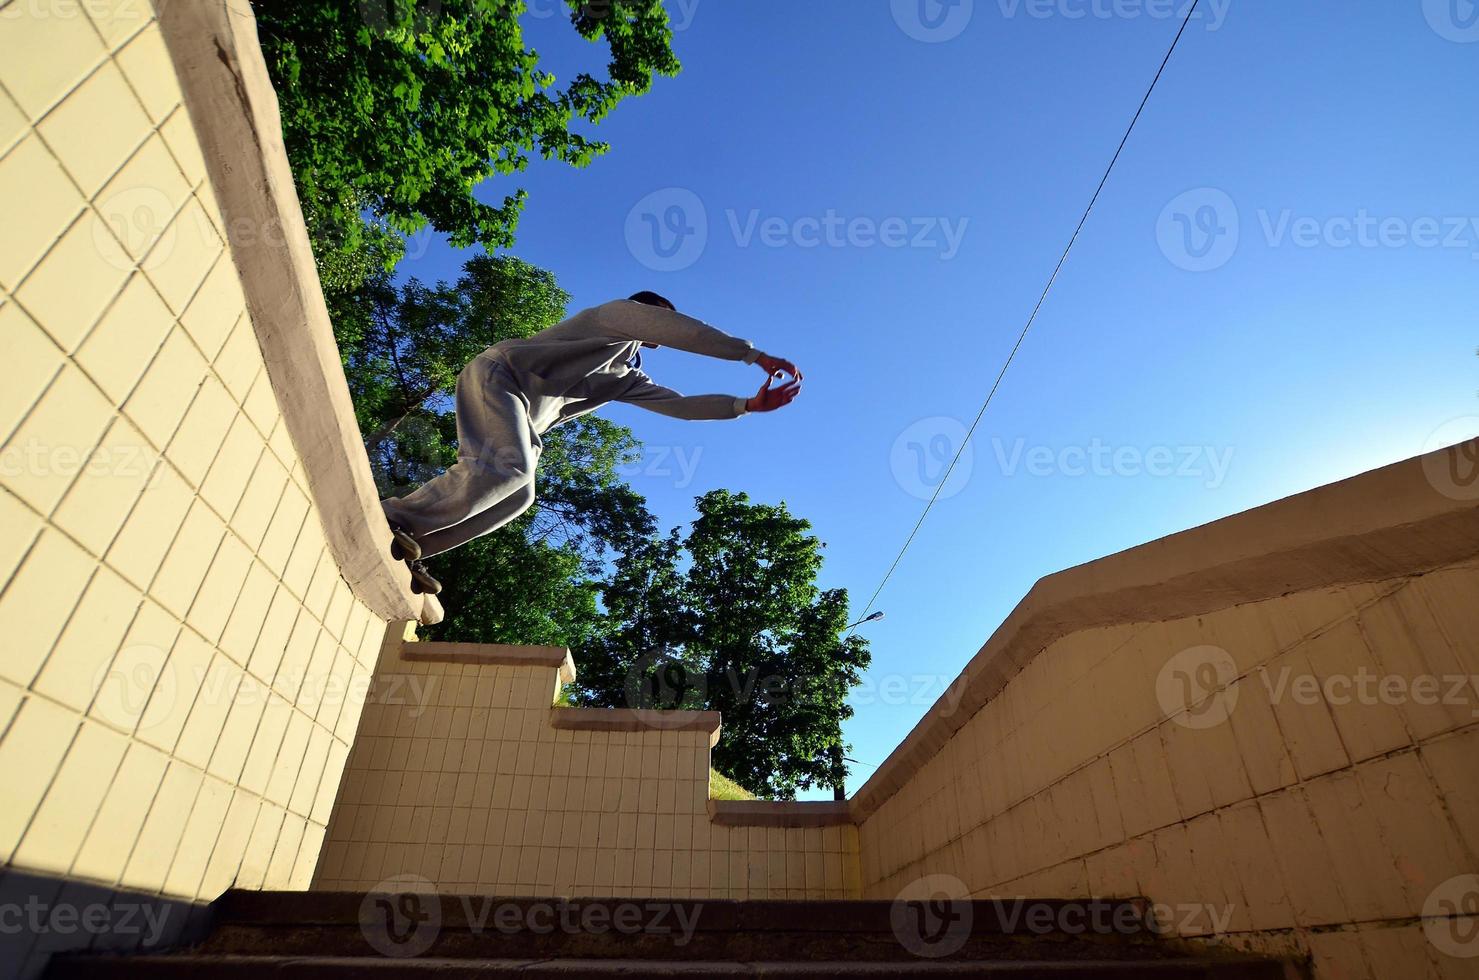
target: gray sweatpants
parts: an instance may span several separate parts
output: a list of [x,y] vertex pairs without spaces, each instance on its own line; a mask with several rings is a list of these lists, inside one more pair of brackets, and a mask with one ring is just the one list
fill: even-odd
[[542,445],[530,424],[527,399],[510,381],[504,368],[490,358],[478,357],[459,374],[455,397],[459,458],[457,463],[407,496],[381,501],[388,519],[409,531],[422,547],[423,558],[445,552],[507,524],[528,509],[535,501],[535,472]]

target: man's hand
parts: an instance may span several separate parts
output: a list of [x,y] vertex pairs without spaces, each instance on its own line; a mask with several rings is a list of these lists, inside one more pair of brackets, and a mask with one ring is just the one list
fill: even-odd
[[756,359],[755,364],[764,370],[772,377],[779,373],[789,374],[793,380],[798,382],[804,379],[793,363],[783,358],[774,357],[767,354],[762,354]]
[[746,407],[749,412],[770,412],[789,404],[800,391],[799,375],[793,375],[792,379],[784,383],[778,388],[771,387],[779,374],[771,373],[755,396],[747,400]]

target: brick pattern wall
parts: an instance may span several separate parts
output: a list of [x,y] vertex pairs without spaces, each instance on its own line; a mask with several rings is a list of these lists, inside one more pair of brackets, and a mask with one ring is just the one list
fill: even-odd
[[228,887],[307,887],[360,712],[354,682],[368,682],[383,630],[339,576],[269,383],[189,117],[148,0],[89,0],[85,3],[0,3],[0,194],[7,211],[0,250],[0,535],[0,619],[6,638],[0,662],[0,766],[6,785],[0,816],[0,857],[17,876],[70,879],[184,899],[211,899]]
[[390,650],[383,654],[373,694],[365,707],[313,888],[367,890],[396,875],[416,875],[447,891],[483,894],[703,898],[842,898],[859,896],[856,827],[798,828],[713,826],[708,816],[709,736],[706,732],[670,731],[611,732],[556,729],[549,724],[559,680],[557,668],[408,662]]
[[[1478,946],[1477,883],[1461,877],[1479,872],[1479,689],[1479,569],[1469,566],[1373,585],[1297,594],[1187,619],[1080,632],[1049,646],[970,720],[915,777],[860,828],[865,895],[888,898],[930,873],[955,874],[973,896],[1144,896],[1188,909],[1209,905],[1232,914],[1224,940],[1261,950],[1311,951],[1320,977],[1372,980],[1479,976]],[[1436,705],[1429,695],[1364,698],[1334,678],[1444,678]],[[1237,682],[1178,709],[1179,671],[1224,658]],[[1205,934],[1210,918],[1197,914],[1177,923],[1183,935]],[[1320,682],[1313,699],[1284,684],[1302,675]],[[1461,913],[1453,920],[1420,919],[1437,908]]]

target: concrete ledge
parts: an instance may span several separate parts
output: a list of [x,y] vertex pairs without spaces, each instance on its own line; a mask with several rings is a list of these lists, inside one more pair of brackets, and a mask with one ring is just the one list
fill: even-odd
[[1036,584],[904,740],[851,800],[853,819],[861,824],[922,768],[971,717],[1047,646],[1074,632],[1113,625],[1173,620],[1302,591],[1375,581],[1421,573],[1479,556],[1479,488],[1462,481],[1479,455],[1477,439],[1288,498],[1046,577]]
[[708,733],[710,749],[717,743],[721,728],[721,714],[714,711],[657,711],[633,709],[584,708],[557,708],[551,709],[550,724],[557,729],[617,732],[683,731]]
[[847,802],[778,802],[759,800],[721,800],[709,799],[708,812],[713,823],[723,826],[738,827],[742,826],[763,827],[804,828],[849,825],[854,823]]
[[275,397],[301,463],[331,554],[356,597],[384,620],[413,619],[428,623],[439,621],[443,612],[436,599],[412,594],[408,570],[389,556],[390,539],[354,413],[282,138],[278,103],[258,44],[256,23],[248,0],[155,0],[159,22],[197,134],[214,194],[225,219],[230,248]]
[[559,670],[561,683],[572,683],[577,675],[569,649],[564,647],[438,642],[401,642],[400,655],[404,661],[497,666],[518,666],[555,668]]

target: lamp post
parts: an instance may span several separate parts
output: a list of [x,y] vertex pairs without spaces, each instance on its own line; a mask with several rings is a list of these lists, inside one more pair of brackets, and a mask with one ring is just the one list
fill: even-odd
[[[830,749],[831,760],[834,770],[839,773],[834,783],[834,801],[846,801],[846,791],[843,777],[840,775],[844,759],[840,742]],[[878,610],[863,618],[847,627],[846,631],[850,633],[855,628],[866,623],[882,620],[885,615],[884,611]]]

